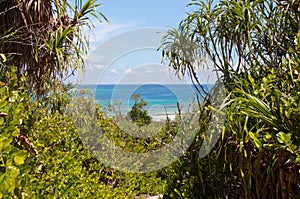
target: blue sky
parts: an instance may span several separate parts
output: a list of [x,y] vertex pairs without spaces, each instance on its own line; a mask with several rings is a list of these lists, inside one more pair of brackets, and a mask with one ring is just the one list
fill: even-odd
[[[170,28],[177,27],[181,20],[185,18],[190,8],[185,7],[191,0],[103,0],[97,2],[102,4],[99,9],[108,19],[110,24],[105,22],[101,23],[93,21],[95,27],[90,39],[91,45],[91,53],[87,59],[85,71],[81,75],[81,79],[80,83],[87,84],[145,84],[149,83],[166,84],[181,84],[187,82],[180,81],[175,77],[174,72],[167,67],[161,64],[161,52],[157,51],[164,32]],[[210,75],[203,72],[204,79]]]
[[187,10],[186,5],[191,1],[187,0],[103,0],[98,2],[103,5],[98,9],[110,20],[110,25],[104,23],[104,24],[95,23],[96,27],[95,31],[96,40],[100,41],[107,38],[111,37],[116,34],[130,29],[142,27],[160,27],[164,28],[177,27],[180,21],[185,17],[185,13]]

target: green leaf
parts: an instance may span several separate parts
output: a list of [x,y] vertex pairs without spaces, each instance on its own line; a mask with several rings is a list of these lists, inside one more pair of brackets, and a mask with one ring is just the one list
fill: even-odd
[[12,199],[12,197],[8,195],[7,195],[2,198],[4,199]]
[[9,139],[9,138],[2,135],[0,137],[0,151],[3,151],[9,147],[11,142],[12,142],[12,139]]
[[291,135],[289,132],[288,134],[281,132],[280,132],[276,135],[277,137],[277,139],[279,143],[285,144],[289,146],[292,142],[291,141]]
[[20,165],[24,164],[24,162],[26,158],[26,154],[22,154],[24,155],[16,155],[14,158],[14,162],[17,164],[15,165]]
[[[6,106],[7,106],[8,102],[3,100],[4,99],[1,99],[0,104],[0,109],[1,109]],[[1,92],[1,88],[0,91]],[[1,94],[2,93],[0,93],[0,94]],[[2,109],[2,111],[3,111],[3,110]]]
[[17,167],[13,166],[9,166],[7,167],[8,171],[9,174],[11,178],[12,179],[18,178],[17,177],[20,173],[20,171]]
[[260,141],[257,137],[257,135],[251,132],[249,132],[249,135],[250,137],[253,141],[256,147],[259,149],[263,146],[262,145]]

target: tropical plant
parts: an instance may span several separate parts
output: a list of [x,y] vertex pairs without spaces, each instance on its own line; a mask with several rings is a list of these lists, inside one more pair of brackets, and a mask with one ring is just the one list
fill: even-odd
[[[107,19],[97,10],[99,5],[96,0],[74,1],[75,5],[70,5],[72,1],[60,0],[13,0],[9,1],[0,0],[0,118],[0,198],[133,198],[137,196],[142,197],[144,193],[153,194],[162,193],[164,182],[155,172],[147,174],[131,174],[121,173],[103,165],[86,149],[79,136],[80,130],[76,124],[80,118],[76,121],[69,112],[76,111],[70,90],[72,86],[63,84],[62,80],[76,69],[82,67],[83,61],[88,45],[88,38],[84,36],[83,31],[86,26],[91,27],[90,16]],[[99,117],[99,125],[104,124],[107,135],[111,133],[120,137],[117,126],[108,119]],[[143,146],[145,142],[138,143]]]
[[0,186],[0,198],[4,198],[13,195],[20,197],[24,194],[24,189],[29,183],[31,178],[30,173],[30,169],[28,166],[29,159],[27,158],[31,155],[35,156],[37,152],[32,144],[23,133],[24,123],[28,116],[27,112],[24,111],[29,97],[24,91],[24,87],[20,85],[24,84],[25,78],[17,79],[15,73],[17,69],[13,67],[11,67],[10,71],[6,71],[6,73],[1,75],[5,76],[8,81],[5,83],[0,81]]
[[[145,193],[154,195],[163,192],[164,180],[155,172],[144,174],[132,174],[122,173],[105,166],[94,157],[81,141],[79,129],[75,124],[74,118],[67,112],[74,108],[74,103],[69,103],[70,91],[67,89],[58,96],[56,93],[48,94],[47,97],[39,99],[31,99],[25,87],[20,85],[26,83],[26,77],[18,79],[16,75],[16,67],[10,67],[11,71],[7,70],[5,74],[7,82],[0,82],[0,198],[51,198],[55,197],[62,198],[88,198],[92,196],[98,198],[134,198],[136,195],[142,197]],[[122,134],[118,129],[116,124],[112,123],[110,119],[106,119],[99,116],[99,124],[104,128],[106,135],[116,142],[124,141],[124,137],[120,138]],[[138,143],[136,148],[144,146],[144,139]],[[132,144],[128,144],[126,150],[131,149]],[[129,143],[133,141],[128,137],[126,141]]]
[[281,70],[286,58],[296,58],[295,52],[290,50],[296,46],[294,42],[297,34],[300,29],[299,5],[298,1],[271,1],[259,0],[255,1],[225,0],[217,2],[210,0],[206,1],[198,0],[194,0],[187,6],[194,6],[195,10],[189,14],[180,24],[178,29],[172,29],[168,31],[163,40],[162,47],[164,60],[179,74],[183,75],[188,74],[193,81],[197,83],[197,68],[204,66],[213,67],[215,70],[220,71],[225,83],[231,79],[232,75],[231,71],[246,71],[250,68],[255,66],[257,70],[265,71],[261,75],[267,72],[266,68],[277,68],[280,73],[285,73]]
[[[299,198],[299,125],[300,121],[299,104],[299,33],[300,29],[299,6],[299,1],[267,1],[261,0],[253,1],[227,0],[215,2],[209,1],[195,0],[188,5],[196,8],[180,24],[178,29],[172,29],[168,31],[163,40],[162,48],[164,61],[181,76],[188,75],[196,86],[201,83],[198,78],[199,67],[211,67],[218,72],[219,80],[224,83],[227,94],[226,122],[223,128],[221,138],[210,154],[202,159],[198,158],[198,147],[205,139],[208,123],[206,123],[209,112],[202,111],[200,118],[200,135],[195,139],[195,143],[181,160],[173,166],[170,172],[165,198]],[[204,110],[209,110],[209,106],[204,106]],[[206,98],[209,103],[211,98]],[[189,186],[184,186],[185,182]]]
[[[46,92],[48,88],[53,86],[74,72],[74,71],[83,67],[83,61],[88,48],[88,39],[83,32],[85,27],[91,28],[90,17],[93,16],[101,21],[101,18],[107,20],[104,15],[96,9],[102,4],[97,4],[95,0],[80,1],[75,1],[75,6],[66,0],[58,0],[54,1],[50,0],[1,0],[0,15],[0,36],[1,41],[0,52],[9,55],[11,59],[9,59],[8,64],[16,66],[18,70],[16,71],[19,76],[26,73],[28,74],[28,88],[35,91],[40,95]],[[1,73],[5,72],[6,68],[0,64],[0,69]],[[8,34],[11,36],[9,40],[6,39]],[[2,81],[6,81],[1,76]]]

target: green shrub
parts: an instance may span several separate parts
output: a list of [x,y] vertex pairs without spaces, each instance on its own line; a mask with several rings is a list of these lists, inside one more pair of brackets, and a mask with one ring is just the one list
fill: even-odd
[[[201,138],[190,148],[189,152],[171,167],[169,171],[169,175],[165,198],[277,198],[297,198],[299,195],[299,181],[300,157],[299,132],[300,114],[299,110],[300,98],[299,92],[300,84],[299,75],[300,69],[299,60],[296,60],[282,70],[288,70],[283,78],[275,69],[269,69],[267,74],[262,80],[254,77],[260,76],[255,68],[248,73],[233,74],[234,78],[230,86],[232,90],[229,95],[228,101],[229,105],[226,111],[227,117],[221,138],[214,149],[209,155],[202,159],[198,158],[196,143],[201,144]],[[201,129],[205,129],[205,123],[202,123]]]
[[[199,124],[200,128],[199,133],[187,154],[178,162],[172,166],[169,175],[168,183],[165,194],[165,198],[299,198],[299,171],[300,166],[299,157],[299,131],[300,116],[299,107],[299,88],[300,70],[299,66],[300,38],[299,28],[297,24],[299,15],[297,11],[298,7],[294,1],[202,1],[191,1],[196,10],[191,12],[180,24],[179,29],[172,29],[165,35],[162,46],[164,60],[180,75],[188,75],[194,83],[201,88],[201,85],[197,76],[199,63],[193,61],[198,60],[205,66],[213,67],[221,76],[218,80],[224,82],[227,94],[226,121],[222,130],[221,138],[209,155],[201,159],[197,158],[199,148],[206,137],[208,125],[205,121],[209,120],[210,113],[202,113]],[[204,107],[209,110],[209,106]]]
[[[146,174],[132,174],[122,173],[115,170],[104,165],[96,159],[93,156],[85,147],[81,141],[74,119],[67,112],[71,105],[69,97],[69,89],[63,86],[55,92],[42,98],[29,97],[25,88],[19,87],[22,80],[17,80],[13,67],[10,72],[6,72],[7,83],[0,82],[0,186],[0,198],[89,198],[93,197],[98,198],[132,198],[146,194],[155,194],[162,193],[165,182],[157,172]],[[107,135],[112,139],[116,139],[111,135],[121,134],[116,125],[112,123],[110,119],[99,118],[99,125],[106,124]],[[141,146],[144,146],[144,142],[140,141]],[[131,145],[127,146],[131,149]]]
[[24,92],[22,87],[17,87],[20,82],[24,81],[23,76],[17,85],[17,78],[15,74],[16,68],[12,68],[2,75],[5,76],[7,81],[6,83],[0,81],[0,186],[0,198],[3,198],[12,196],[20,198],[26,196],[30,196],[30,192],[26,188],[31,180],[29,163],[31,159],[28,159],[30,153],[34,154],[35,152],[28,140],[22,133],[22,132],[27,116],[25,109],[28,99],[28,95]]
[[134,95],[133,96],[134,104],[130,111],[128,113],[128,117],[135,123],[139,126],[147,125],[151,123],[151,117],[152,116],[148,115],[147,110],[143,110],[143,109],[147,104],[147,103],[144,99],[140,97],[140,94],[136,94]]

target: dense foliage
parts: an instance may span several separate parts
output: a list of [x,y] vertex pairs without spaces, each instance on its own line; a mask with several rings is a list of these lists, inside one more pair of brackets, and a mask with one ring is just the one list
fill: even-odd
[[[99,5],[94,0],[82,1],[75,1],[74,7],[68,1],[49,1],[39,0],[37,1],[1,1],[0,12],[0,117],[0,198],[128,198],[141,197],[145,194],[153,195],[163,192],[164,184],[159,171],[147,174],[131,174],[119,172],[105,166],[94,157],[81,142],[75,120],[68,112],[73,105],[70,101],[70,86],[61,84],[64,79],[76,69],[81,67],[89,43],[83,32],[85,26],[90,26],[90,15],[99,18],[106,18],[97,10]],[[108,125],[106,129],[115,135],[122,133],[115,130],[118,125],[111,123],[110,119],[99,118],[99,125]]]
[[[16,66],[18,77],[27,72],[28,76],[26,82],[27,88],[41,95],[47,92],[51,87],[54,88],[57,83],[63,80],[76,70],[81,69],[84,63],[85,55],[88,50],[88,38],[83,32],[86,27],[91,28],[92,24],[89,21],[92,15],[101,21],[102,18],[106,19],[102,13],[97,10],[100,5],[95,0],[81,1],[83,0],[75,1],[58,0],[54,1],[50,0],[2,0],[0,8],[0,52],[9,56],[8,64]],[[0,65],[0,73],[5,72],[6,68]]]
[[[192,1],[191,5],[196,10],[188,14],[187,18],[182,21],[178,29],[172,29],[166,35],[163,42],[163,56],[169,65],[182,75],[188,74],[197,85],[197,70],[199,65],[212,67],[218,72],[227,92],[226,105],[226,121],[219,141],[212,152],[202,159],[195,157],[206,132],[204,131],[199,132],[199,136],[191,150],[174,165],[169,177],[165,198],[299,198],[300,182],[299,176],[300,160],[299,126],[300,120],[299,103],[300,85],[299,50],[300,28],[299,1],[241,1],[237,0],[216,2],[212,1],[205,2],[201,1]],[[207,123],[201,121],[204,117],[200,117],[200,124],[202,129],[206,129]],[[210,98],[206,99],[209,105]],[[204,110],[203,114],[207,114]]]
[[[79,68],[86,51],[85,38],[82,32],[84,25],[88,25],[90,15],[106,19],[97,9],[96,0],[76,1],[74,7],[65,0],[10,1],[0,0],[0,151],[0,198],[142,198],[146,194],[154,195],[162,192],[166,198],[300,198],[300,192],[300,58],[300,22],[299,1],[287,0],[273,1],[253,0],[193,1],[189,4],[195,8],[181,23],[178,29],[172,29],[166,35],[162,44],[164,61],[180,75],[188,75],[199,90],[199,95],[203,93],[201,85],[197,76],[199,67],[204,66],[213,67],[220,76],[219,81],[224,83],[227,96],[224,103],[227,109],[217,110],[224,115],[226,120],[220,132],[221,136],[212,151],[205,157],[199,157],[199,150],[202,144],[210,138],[207,134],[213,109],[214,97],[208,95],[203,103],[199,104],[200,117],[197,126],[198,133],[194,141],[186,153],[169,167],[144,174],[126,173],[107,167],[93,156],[82,141],[85,129],[79,129],[77,123],[84,119],[85,115],[75,121],[71,110],[77,109],[72,101],[72,85],[63,85],[62,81],[72,70]],[[102,129],[102,133],[122,149],[133,152],[142,153],[154,151],[171,142],[183,121],[180,114],[173,122],[167,118],[165,123],[153,121],[144,109],[146,102],[137,95],[133,106],[126,119],[122,120],[120,113],[117,118],[108,118],[97,106],[88,110],[95,110],[97,121],[96,125]],[[139,133],[158,126],[162,127],[159,132],[151,132],[156,135],[149,138],[139,138],[126,134],[128,130]],[[138,160],[135,164],[147,164],[147,160]],[[128,117],[132,120],[134,125],[128,123]]]
[[[133,198],[137,196],[143,197],[144,193],[153,195],[163,192],[165,182],[162,171],[154,172],[146,174],[140,174],[122,173],[107,167],[93,157],[83,144],[77,130],[74,119],[67,114],[61,114],[61,110],[68,109],[69,102],[67,97],[69,93],[68,89],[61,93],[59,97],[55,94],[49,95],[44,99],[31,100],[25,88],[19,86],[22,81],[26,82],[26,76],[19,81],[15,73],[16,67],[11,70],[6,72],[6,77],[9,81],[5,83],[1,81],[0,98],[0,133],[0,148],[1,152],[0,167],[0,198],[115,198]],[[126,141],[128,146],[124,148],[131,151],[134,143],[138,149],[139,144],[129,138],[124,139],[123,134],[111,120],[99,117],[99,124],[106,129],[106,135],[116,140],[116,143]],[[140,142],[140,146],[145,146],[143,142]]]

